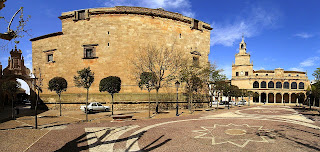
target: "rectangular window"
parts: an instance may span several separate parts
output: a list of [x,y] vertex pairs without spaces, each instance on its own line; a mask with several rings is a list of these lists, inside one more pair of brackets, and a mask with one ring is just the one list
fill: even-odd
[[85,18],[85,10],[81,10],[83,11],[78,11],[78,20],[84,20]]
[[245,72],[245,76],[248,76],[248,72]]
[[198,67],[199,67],[199,57],[194,56],[193,59],[193,66]]
[[236,76],[239,76],[239,72],[236,72]]
[[198,20],[194,20],[194,23],[193,28],[195,29],[199,29],[199,26],[198,28],[199,24],[199,21]]
[[53,62],[53,54],[48,54],[47,57],[47,61],[49,62]]
[[98,46],[98,44],[91,44],[87,45],[83,45],[84,49],[84,58],[82,59],[91,59],[98,58],[96,55],[96,50],[95,46]]

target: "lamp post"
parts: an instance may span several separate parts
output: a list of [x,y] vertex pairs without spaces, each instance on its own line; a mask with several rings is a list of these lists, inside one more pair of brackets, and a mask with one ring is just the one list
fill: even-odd
[[310,90],[307,91],[308,98],[310,109],[311,111],[311,102],[310,97],[312,93],[312,91]]
[[33,77],[34,81],[32,82],[35,84],[33,84],[35,88],[36,89],[38,94],[37,95],[36,93],[37,97],[35,105],[35,129],[39,128],[38,127],[37,118],[37,110],[39,99],[39,93],[42,92],[42,81],[40,67],[39,69],[39,77],[36,76],[36,69],[34,69],[34,73],[31,73],[31,77],[33,74],[34,79]]
[[177,90],[177,95],[176,108],[176,116],[179,116],[178,111],[178,90],[180,85],[179,81],[176,81],[175,85]]

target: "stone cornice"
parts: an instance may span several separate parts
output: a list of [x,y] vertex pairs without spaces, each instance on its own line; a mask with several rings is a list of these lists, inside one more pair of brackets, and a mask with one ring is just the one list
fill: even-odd
[[63,34],[62,32],[54,32],[56,33],[52,33],[45,35],[41,36],[30,39],[30,41],[37,41],[38,40],[47,38],[60,35],[64,35]]
[[[108,14],[133,14],[146,15],[154,17],[157,17],[166,18],[183,22],[190,24],[192,23],[193,19],[194,18],[187,17],[182,15],[182,14],[166,11],[162,9],[154,9],[139,7],[138,7],[117,6],[110,8],[90,8],[89,11],[89,15]],[[68,12],[63,12],[59,18],[61,20],[74,17],[74,11],[70,11]],[[202,23],[202,27],[208,30],[212,30],[214,28],[211,28],[210,24],[201,21]]]

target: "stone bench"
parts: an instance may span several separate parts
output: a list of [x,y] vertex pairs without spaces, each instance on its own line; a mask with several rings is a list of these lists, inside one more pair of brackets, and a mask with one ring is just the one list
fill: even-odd
[[128,119],[132,120],[133,115],[113,115],[111,116],[113,120],[123,120]]

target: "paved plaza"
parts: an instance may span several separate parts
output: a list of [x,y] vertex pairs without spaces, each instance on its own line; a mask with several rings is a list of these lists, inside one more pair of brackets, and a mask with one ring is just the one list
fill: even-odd
[[64,116],[60,117],[48,117],[57,111],[46,112],[47,118],[43,114],[39,119],[39,130],[31,129],[33,118],[28,119],[24,117],[2,123],[0,126],[1,151],[93,151],[113,151],[117,152],[126,151],[255,151],[320,151],[320,124],[318,119],[310,119],[300,113],[298,107],[261,105],[259,106],[250,106],[236,107],[229,109],[223,109],[207,111],[197,111],[191,115],[185,109],[180,117],[175,117],[175,111],[169,111],[163,114],[154,115],[152,119],[146,119],[147,111],[126,113],[134,115],[134,120],[126,121],[113,121],[110,117],[110,113],[98,113],[89,115],[90,123],[81,122],[85,115],[80,113],[64,112]]

